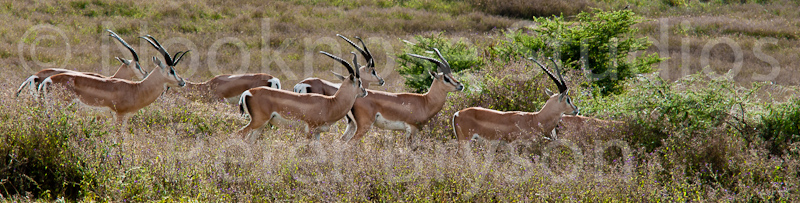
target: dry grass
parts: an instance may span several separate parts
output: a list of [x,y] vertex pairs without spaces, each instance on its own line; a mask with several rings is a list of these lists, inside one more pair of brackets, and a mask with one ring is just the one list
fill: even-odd
[[689,74],[701,71],[706,65],[715,71],[712,75],[719,75],[738,67],[738,72],[735,79],[744,84],[760,81],[768,81],[786,85],[796,85],[800,84],[795,78],[800,77],[798,70],[800,63],[796,54],[800,45],[797,40],[800,33],[800,26],[793,22],[779,19],[749,19],[745,20],[731,17],[717,16],[702,16],[700,17],[675,17],[659,18],[641,25],[642,29],[656,42],[656,46],[651,47],[649,51],[670,54],[661,56],[670,58],[661,67],[662,77],[674,80]]
[[[268,129],[256,143],[243,143],[231,134],[247,122],[232,104],[192,102],[169,93],[134,115],[125,129],[114,125],[105,113],[57,102],[54,107],[44,106],[27,95],[16,98],[11,95],[23,79],[47,65],[111,75],[117,66],[114,56],[131,56],[107,35],[103,30],[112,28],[138,50],[146,70],[153,67],[149,58],[158,54],[135,36],[151,34],[165,43],[170,51],[193,50],[178,67],[178,73],[190,81],[202,81],[223,73],[265,72],[281,78],[284,88],[310,76],[332,79],[327,70],[344,71],[332,61],[316,53],[321,50],[344,56],[351,48],[334,34],[364,37],[376,58],[379,73],[388,81],[386,86],[373,88],[395,92],[404,91],[394,58],[403,47],[402,39],[412,39],[416,35],[445,31],[445,36],[475,44],[482,53],[503,37],[496,32],[520,21],[503,16],[548,15],[536,1],[510,1],[476,10],[470,3],[495,1],[245,1],[182,1],[161,3],[154,1],[72,1],[0,2],[0,17],[8,22],[0,28],[0,63],[4,76],[0,84],[0,149],[4,151],[0,172],[1,196],[16,201],[66,197],[89,201],[339,201],[480,201],[637,201],[797,201],[800,163],[797,154],[771,158],[761,143],[745,143],[729,128],[710,129],[717,138],[703,140],[692,134],[679,134],[686,141],[672,144],[702,151],[698,153],[683,152],[679,149],[653,153],[634,147],[602,147],[616,144],[624,145],[635,129],[626,127],[597,129],[592,127],[566,132],[559,138],[573,142],[580,154],[542,139],[502,145],[496,152],[489,143],[478,142],[473,153],[458,155],[448,126],[450,117],[458,109],[493,99],[469,100],[464,93],[451,93],[445,108],[417,138],[418,150],[396,147],[401,133],[375,129],[357,146],[341,145],[334,139],[345,130],[341,123],[324,135],[320,145],[311,145],[293,129]],[[796,96],[796,88],[779,85],[798,85],[799,72],[797,2],[783,0],[765,4],[734,4],[722,6],[691,1],[686,7],[668,7],[657,1],[628,0],[619,2],[583,1],[568,5],[556,3],[560,10],[574,12],[591,5],[606,9],[618,9],[628,2],[636,12],[656,21],[641,24],[642,34],[660,41],[661,21],[668,21],[665,57],[670,57],[660,71],[663,77],[674,80],[701,70],[700,57],[705,44],[724,36],[741,45],[743,66],[734,79],[744,84],[755,81],[751,76],[768,72],[770,63],[752,50],[758,40],[775,37],[776,43],[765,45],[763,53],[776,59],[781,73],[769,82],[779,83],[761,89],[759,103],[779,103]],[[48,156],[53,160],[78,166],[84,182],[67,182],[82,192],[40,193],[8,187],[12,181],[21,181],[33,188],[34,183],[6,170],[15,166],[9,160],[33,145],[7,145],[14,139],[54,141],[63,138],[62,154]],[[736,61],[730,47],[722,45],[709,49],[709,67],[719,74],[725,73]],[[483,74],[519,77],[530,73],[519,64],[503,65],[489,63],[494,73],[480,72],[461,82],[480,79]],[[509,90],[536,91],[551,83],[543,78],[522,79],[507,83]],[[721,167],[731,170],[706,176],[687,174],[687,167]],[[534,111],[540,99],[529,94],[517,99],[530,102],[508,107]],[[569,86],[580,86],[579,73],[568,73]],[[685,62],[681,53],[683,43],[688,49]],[[582,94],[586,89],[574,88],[573,94]],[[609,118],[602,112],[595,112],[597,117]],[[55,125],[41,130],[44,124]]]
[[470,3],[477,8],[484,12],[496,15],[529,19],[533,17],[566,16],[570,16],[575,15],[582,11],[588,10],[588,8],[592,6],[592,2],[584,0],[570,1],[546,0],[471,0]]

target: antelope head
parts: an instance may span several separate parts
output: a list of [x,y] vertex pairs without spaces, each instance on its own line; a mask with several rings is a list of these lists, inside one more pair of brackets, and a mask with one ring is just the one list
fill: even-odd
[[[536,60],[532,58],[527,58],[533,61],[541,67],[545,72],[553,81],[557,86],[559,91],[558,93],[554,93],[547,89],[545,91],[550,98],[546,101],[545,106],[550,105],[555,105],[560,112],[567,115],[575,115],[579,113],[579,109],[573,104],[568,94],[569,90],[561,74],[560,68],[557,65],[555,61],[551,58],[550,59],[553,63],[555,67],[556,71],[558,77],[557,78],[543,65]],[[541,109],[544,110],[544,108]]]
[[356,36],[356,37],[362,45],[363,49],[357,45],[349,39],[342,35],[338,34],[336,35],[340,37],[346,41],[350,44],[360,52],[367,62],[366,66],[361,66],[356,62],[354,60],[354,65],[358,68],[357,72],[367,74],[366,77],[362,77],[361,80],[367,83],[377,83],[381,86],[383,86],[385,82],[384,79],[377,75],[375,68],[374,58],[370,52],[361,38]]
[[429,71],[429,73],[434,79],[432,86],[437,83],[442,83],[446,87],[448,87],[448,92],[463,91],[464,87],[461,83],[453,78],[451,70],[450,65],[437,48],[432,48],[441,60],[442,61],[432,58],[409,53],[408,55],[418,58],[427,60],[436,64],[437,64],[437,72]]
[[133,48],[114,32],[110,30],[105,30],[111,34],[108,35],[116,39],[132,53],[133,60],[129,60],[119,57],[114,57],[124,65],[120,69],[120,71],[126,69],[131,72],[139,79],[143,79],[148,73],[147,71],[143,70],[140,64],[138,55]]
[[[319,52],[339,62],[346,67],[349,73],[348,77],[338,74],[334,73],[334,75],[342,81],[340,88],[340,90],[348,86],[352,86],[353,88],[357,89],[357,97],[359,98],[364,97],[368,94],[365,88],[363,88],[362,83],[359,72],[354,70],[352,65],[348,62],[338,57],[323,51]],[[356,58],[355,53],[351,52],[354,56],[354,62]]]
[[181,87],[185,86],[185,82],[175,71],[174,67],[183,57],[183,56],[190,51],[182,52],[177,52],[172,58],[167,51],[160,44],[156,39],[149,35],[145,37],[139,37],[144,39],[148,42],[162,54],[166,62],[163,62],[156,57],[153,57],[153,62],[159,67],[150,73],[159,72],[166,80],[166,87]]

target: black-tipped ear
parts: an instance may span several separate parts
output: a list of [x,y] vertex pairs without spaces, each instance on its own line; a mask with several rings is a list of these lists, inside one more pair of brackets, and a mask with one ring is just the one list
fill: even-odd
[[153,61],[158,67],[162,69],[166,67],[164,63],[157,57],[152,57]]
[[122,63],[126,65],[129,65],[130,63],[129,61],[123,58],[119,57],[115,57],[115,59],[116,59]]
[[339,80],[345,80],[346,78],[346,77],[342,75],[335,72],[332,72],[336,78],[337,77]]
[[434,78],[438,78],[438,73],[437,73],[433,71],[431,71],[429,70],[428,72],[431,77]]
[[550,88],[545,88],[545,93],[546,93],[548,97],[553,95],[554,93],[550,90],[548,89]]

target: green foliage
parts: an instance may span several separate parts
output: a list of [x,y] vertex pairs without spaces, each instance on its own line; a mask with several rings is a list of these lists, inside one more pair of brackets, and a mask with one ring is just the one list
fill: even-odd
[[753,120],[754,115],[750,112],[732,111],[742,115],[731,116],[731,109],[743,109],[747,105],[753,92],[759,88],[745,89],[735,86],[733,81],[723,79],[717,80],[708,80],[705,75],[692,75],[672,83],[657,77],[643,77],[628,83],[630,89],[622,94],[596,98],[588,102],[584,102],[583,111],[588,114],[608,115],[614,117],[628,118],[636,124],[632,127],[639,128],[637,135],[630,138],[631,144],[637,147],[645,147],[649,152],[663,145],[662,140],[677,134],[701,134],[725,124],[744,136],[752,136],[750,131],[745,131],[742,127],[748,124],[748,120]]
[[762,125],[759,135],[760,137],[769,143],[768,148],[772,154],[779,155],[783,154],[785,150],[787,150],[792,143],[800,142],[800,99],[794,99],[794,101],[769,107],[769,113],[761,117]]
[[478,56],[477,48],[464,41],[451,42],[450,40],[444,37],[442,33],[438,33],[430,36],[416,36],[417,43],[406,43],[405,47],[401,53],[397,55],[397,61],[400,65],[399,73],[404,76],[406,80],[405,85],[414,92],[422,93],[427,91],[433,80],[427,71],[436,71],[437,65],[428,61],[409,56],[407,53],[411,53],[431,57],[440,60],[438,56],[432,52],[433,48],[438,48],[443,56],[451,66],[453,73],[457,73],[463,70],[478,68],[484,65],[483,59]]
[[24,195],[28,191],[36,198],[51,199],[58,197],[65,197],[71,199],[78,198],[81,190],[81,183],[86,180],[81,159],[74,153],[72,141],[87,137],[102,136],[106,134],[101,124],[93,119],[79,118],[67,111],[42,108],[38,107],[24,107],[24,111],[11,111],[7,108],[1,109],[2,115],[0,131],[4,132],[0,139],[0,155],[0,177],[4,177],[0,183],[4,189],[0,191],[1,196]]
[[662,0],[663,3],[670,6],[684,6],[688,5],[688,1],[686,0]]
[[608,11],[598,11],[591,13],[584,12],[577,15],[577,22],[565,22],[562,17],[533,19],[540,25],[533,29],[533,34],[528,34],[522,31],[514,31],[506,34],[510,41],[503,43],[493,49],[493,53],[499,58],[508,60],[540,54],[550,57],[558,57],[562,63],[577,69],[582,67],[588,71],[593,85],[599,88],[599,93],[606,95],[613,93],[620,93],[622,81],[641,73],[648,73],[653,71],[651,66],[663,60],[657,53],[639,55],[630,61],[629,54],[647,49],[651,44],[646,37],[633,37],[639,30],[633,26],[641,21],[641,17],[636,16],[631,10]]

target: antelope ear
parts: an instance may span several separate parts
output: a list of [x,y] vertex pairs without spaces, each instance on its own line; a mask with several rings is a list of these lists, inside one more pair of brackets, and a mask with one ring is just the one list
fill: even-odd
[[346,77],[342,75],[335,72],[331,72],[340,80],[345,80],[346,78]]
[[163,69],[167,67],[166,66],[159,58],[155,57],[153,57],[153,60],[155,64],[159,67]]
[[429,74],[434,78],[439,78],[437,73],[433,71],[428,71]]
[[126,65],[130,65],[130,61],[126,60],[126,59],[119,57],[115,57],[115,59],[116,59],[122,63]]
[[550,88],[545,88],[545,92],[548,96],[552,96],[554,93],[550,90],[548,89]]
[[559,100],[560,102],[564,102],[565,98],[567,98],[567,97],[569,90],[568,88],[567,90],[562,93],[559,93]]

